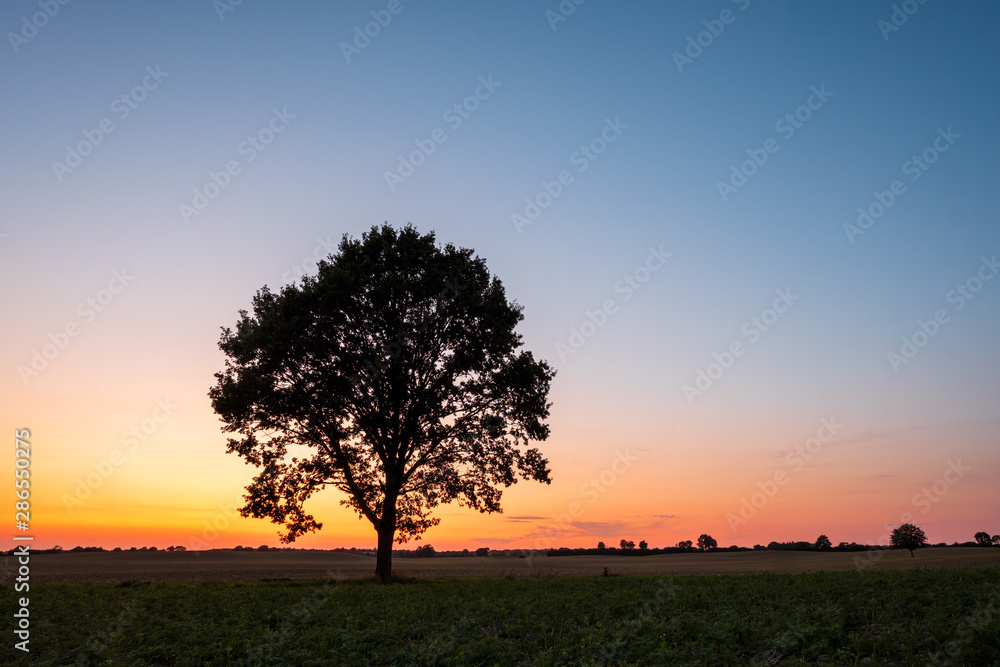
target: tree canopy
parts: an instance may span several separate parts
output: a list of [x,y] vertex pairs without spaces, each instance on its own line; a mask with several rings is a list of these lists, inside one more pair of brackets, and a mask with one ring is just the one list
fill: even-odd
[[925,546],[927,541],[924,531],[915,525],[910,523],[906,523],[899,526],[893,530],[890,539],[891,546],[899,548],[907,548],[913,557],[915,549]]
[[227,359],[209,396],[230,437],[226,448],[260,470],[246,491],[242,515],[268,519],[284,528],[281,538],[286,543],[323,526],[305,509],[306,501],[325,486],[343,493],[343,503],[371,522],[378,535],[377,575],[390,577],[392,541],[406,542],[440,522],[430,512],[439,505],[453,501],[482,512],[500,512],[502,490],[521,478],[550,483],[548,462],[530,442],[547,439],[548,395],[554,370],[522,348],[522,338],[514,329],[523,318],[521,305],[508,301],[502,284],[470,249],[436,245],[434,233],[420,235],[411,225],[399,230],[383,224],[353,240],[345,235],[336,253],[319,263],[318,273],[275,293],[265,286],[253,297],[253,312],[241,311],[235,329],[224,328],[218,345]]

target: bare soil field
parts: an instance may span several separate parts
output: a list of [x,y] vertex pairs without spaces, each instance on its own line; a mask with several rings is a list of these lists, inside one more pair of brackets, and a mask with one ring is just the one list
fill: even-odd
[[[823,553],[775,551],[668,554],[646,556],[488,557],[394,558],[394,572],[418,578],[434,578],[601,576],[606,567],[611,574],[671,575],[676,574],[785,573],[856,570],[856,559],[868,564],[867,570],[964,567],[1000,567],[1000,548],[955,547],[920,549],[913,558],[906,550],[872,552],[831,552]],[[320,551],[238,551],[221,550],[200,552],[95,552],[31,555],[31,583],[112,583],[126,581],[172,582],[288,580],[305,579],[349,579],[373,576],[375,557]]]

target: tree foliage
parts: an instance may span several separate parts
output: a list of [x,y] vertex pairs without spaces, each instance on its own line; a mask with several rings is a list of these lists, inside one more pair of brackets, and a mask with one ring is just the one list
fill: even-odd
[[414,556],[421,558],[430,558],[435,556],[436,552],[435,548],[430,544],[425,544],[418,547],[414,550]]
[[219,345],[227,359],[209,395],[229,434],[228,450],[260,470],[246,491],[242,515],[268,519],[284,528],[283,543],[322,527],[304,505],[319,490],[331,486],[343,494],[343,503],[371,522],[379,536],[377,574],[389,577],[392,542],[416,538],[440,521],[430,514],[435,507],[453,501],[482,512],[501,512],[501,491],[521,478],[550,483],[548,461],[529,443],[547,439],[548,394],[554,370],[524,349],[515,327],[523,318],[520,305],[508,301],[502,284],[470,249],[436,245],[434,234],[420,235],[410,226],[398,231],[386,224],[352,240],[345,235],[335,254],[319,263],[318,273],[275,293],[264,286],[254,297],[252,313],[241,311],[235,329],[224,328]]
[[705,550],[718,547],[718,543],[714,538],[707,534],[701,534],[697,540],[697,547],[701,550]]
[[832,543],[828,536],[824,534],[818,537],[814,545],[816,550],[823,551],[827,551],[832,549],[833,547]]
[[898,548],[907,548],[913,557],[915,549],[925,546],[927,541],[924,531],[915,525],[910,523],[906,523],[899,526],[893,530],[890,539],[891,546]]

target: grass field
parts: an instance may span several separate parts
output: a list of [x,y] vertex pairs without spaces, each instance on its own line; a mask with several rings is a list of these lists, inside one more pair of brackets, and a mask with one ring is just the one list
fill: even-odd
[[[29,660],[5,642],[3,664],[73,665],[250,665],[669,664],[758,665],[813,664],[857,665],[995,664],[1000,651],[1000,568],[957,568],[782,574],[419,580],[385,586],[364,581],[332,582],[303,581],[224,583],[51,584],[31,589],[32,654]],[[10,588],[4,591],[6,609],[12,604]]]
[[[990,549],[926,549],[911,558],[907,552],[886,552],[867,572],[856,571],[850,554],[775,552],[682,554],[648,557],[577,557],[521,559],[398,559],[397,570],[411,574],[404,581],[382,586],[359,576],[372,574],[372,558],[318,552],[98,553],[32,556],[31,613],[31,656],[13,649],[9,638],[0,651],[0,663],[22,665],[393,665],[531,664],[536,665],[627,664],[756,665],[827,664],[840,665],[995,665],[1000,655],[1000,566],[960,567],[994,559]],[[612,574],[659,568],[657,575],[600,576],[606,566]],[[3,609],[15,609],[14,592],[8,584],[2,588]],[[38,583],[71,576],[76,566],[77,580],[119,583]],[[332,572],[330,578],[294,579],[317,568]],[[704,573],[667,575],[666,570]],[[725,574],[770,569],[757,574]]]

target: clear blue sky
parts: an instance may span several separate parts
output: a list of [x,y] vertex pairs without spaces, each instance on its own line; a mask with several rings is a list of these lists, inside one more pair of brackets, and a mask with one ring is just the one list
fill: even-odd
[[[436,231],[440,240],[476,249],[525,310],[524,342],[557,368],[551,452],[557,501],[535,492],[516,511],[549,517],[621,446],[640,447],[666,479],[649,507],[625,493],[594,514],[594,535],[611,535],[610,514],[672,542],[713,526],[721,543],[816,537],[803,512],[850,515],[833,540],[874,540],[955,457],[974,466],[938,506],[918,518],[933,539],[964,540],[997,519],[1000,280],[986,281],[970,300],[951,291],[998,271],[988,261],[1000,254],[997,117],[1000,7],[988,1],[904,3],[913,15],[895,14],[892,2],[584,2],[557,20],[560,3],[299,2],[68,3],[43,20],[39,3],[18,0],[1,8],[0,86],[6,92],[0,110],[0,271],[4,287],[4,422],[77,423],[79,468],[60,471],[69,484],[110,446],[101,434],[122,431],[161,395],[180,396],[190,418],[161,442],[164,459],[224,445],[204,395],[221,363],[216,337],[261,285],[279,286],[325,243],[385,222]],[[728,533],[725,515],[775,469],[775,456],[806,440],[832,414],[845,424],[836,454],[812,463],[814,496],[804,495],[745,539]],[[83,330],[38,376],[23,377],[34,353],[71,319]],[[90,323],[76,305],[100,292],[123,266],[135,279]],[[699,394],[684,391],[736,342],[745,350]],[[906,364],[892,357],[939,310],[942,321]],[[213,172],[224,185],[198,213],[192,213]],[[693,475],[715,478],[694,501],[683,480]],[[692,522],[678,533],[652,515],[674,513]],[[876,211],[885,210],[867,229],[856,228],[859,207]],[[787,294],[772,325],[754,324],[780,296]],[[81,144],[88,154],[69,170],[67,149]],[[733,165],[753,174],[731,182]],[[419,167],[399,171],[415,150]],[[546,206],[536,218],[525,198]],[[511,216],[535,217],[519,228]]]

